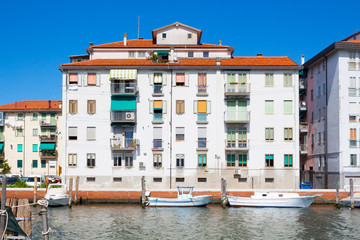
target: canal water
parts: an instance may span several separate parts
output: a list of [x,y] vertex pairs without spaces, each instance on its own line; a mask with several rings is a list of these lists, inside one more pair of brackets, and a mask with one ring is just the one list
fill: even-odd
[[[50,239],[138,239],[198,239],[323,239],[360,239],[360,209],[351,210],[347,208],[335,209],[331,206],[317,206],[309,208],[299,209],[255,208],[222,208],[218,205],[212,205],[202,208],[142,208],[138,205],[130,205],[124,204],[112,205],[91,205],[73,206],[72,210],[67,207],[49,208],[49,224],[51,228]],[[33,209],[33,239],[41,239],[42,222],[38,213],[40,208]]]

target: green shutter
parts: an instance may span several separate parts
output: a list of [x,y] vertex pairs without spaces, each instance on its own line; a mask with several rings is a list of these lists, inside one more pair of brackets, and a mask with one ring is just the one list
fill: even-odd
[[274,101],[272,100],[265,100],[265,113],[268,114],[273,114],[274,112]]
[[46,168],[46,160],[41,160],[41,168]]
[[50,124],[52,125],[56,125],[56,123],[55,114],[51,114],[50,120]]
[[236,120],[236,101],[227,101],[227,120]]
[[284,100],[284,114],[292,114],[292,107],[293,103],[292,105],[292,100]]
[[293,155],[289,155],[289,166],[292,166],[293,164],[293,159],[292,161]]
[[289,155],[284,155],[284,165],[287,166],[289,165],[288,156]]
[[17,168],[22,168],[22,160],[17,160]]
[[42,114],[42,120],[46,120],[46,114]]
[[238,119],[241,120],[245,121],[248,120],[247,117],[247,101],[238,101]]
[[33,160],[33,166],[31,167],[35,168],[38,168],[38,160]]
[[227,131],[227,137],[228,141],[235,141],[235,128],[228,128]]
[[121,111],[132,110],[136,110],[136,97],[130,96],[125,96],[127,97],[121,96],[112,96],[111,99],[111,111]]
[[17,150],[18,152],[22,152],[23,150],[23,145],[22,144],[18,144],[17,146]]
[[38,150],[38,144],[33,144],[33,152],[37,152]]
[[200,153],[198,156],[198,165],[201,166],[202,166],[202,156]]

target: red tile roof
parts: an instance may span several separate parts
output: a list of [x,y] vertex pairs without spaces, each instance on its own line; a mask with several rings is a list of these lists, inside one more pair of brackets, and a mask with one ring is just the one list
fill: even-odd
[[[115,42],[97,45],[94,45],[93,48],[170,48],[170,45],[157,45],[153,43],[153,40],[143,39],[133,39],[131,40],[127,40],[127,44],[128,45],[124,46],[124,41]],[[184,47],[189,48],[230,48],[230,46],[211,44],[201,43],[203,44],[195,45],[176,45],[173,47],[178,48]]]
[[360,40],[350,40],[346,41],[340,41],[343,42],[356,43],[360,43]]
[[38,100],[32,101],[24,100],[26,101],[22,101],[1,105],[0,106],[0,110],[32,110],[36,109],[47,110],[58,110],[62,108],[59,105],[63,102],[60,100]]
[[[157,66],[166,65],[179,66],[216,66],[216,59],[179,59],[179,62],[175,63],[152,63],[151,60],[143,59],[95,59],[91,60],[71,63],[62,64],[62,66]],[[256,57],[236,57],[229,59],[221,59],[221,66],[299,66],[288,57],[270,57],[258,56]]]

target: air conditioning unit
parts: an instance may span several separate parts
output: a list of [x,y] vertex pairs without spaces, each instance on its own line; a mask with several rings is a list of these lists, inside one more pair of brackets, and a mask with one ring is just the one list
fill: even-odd
[[240,175],[241,174],[241,170],[234,170],[234,175]]
[[135,113],[133,112],[126,112],[126,120],[135,120]]
[[46,121],[45,120],[41,120],[41,125],[45,125],[46,123]]

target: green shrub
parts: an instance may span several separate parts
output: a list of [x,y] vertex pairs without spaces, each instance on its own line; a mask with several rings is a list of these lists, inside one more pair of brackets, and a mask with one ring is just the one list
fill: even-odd
[[16,182],[15,184],[11,184],[7,185],[7,188],[29,188],[31,187],[27,185],[25,181],[21,180],[20,182]]

